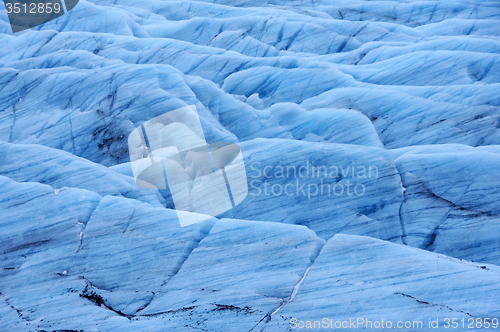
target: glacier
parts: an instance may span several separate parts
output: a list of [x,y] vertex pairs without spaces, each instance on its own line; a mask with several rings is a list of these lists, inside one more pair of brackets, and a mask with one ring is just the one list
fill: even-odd
[[[81,0],[68,14],[29,30],[13,33],[3,3],[0,7],[0,253],[0,331],[217,331],[370,330],[366,322],[423,322],[415,331],[447,331],[445,320],[470,321],[500,319],[500,15],[498,0],[387,1],[347,0],[231,0],[179,1]],[[170,189],[143,189],[135,183],[128,143],[129,134],[152,118],[187,106],[195,106],[207,142],[226,142],[239,145],[245,166],[249,195],[232,209],[214,217],[177,210]],[[329,327],[301,328],[291,322],[322,322],[326,317]],[[180,216],[203,221],[184,227],[179,226]],[[206,195],[208,204],[218,204],[217,195]],[[364,319],[359,328],[353,328],[350,320]],[[350,322],[347,328],[335,326],[335,322]],[[376,330],[395,330],[386,325]],[[429,323],[438,320],[438,329]]]

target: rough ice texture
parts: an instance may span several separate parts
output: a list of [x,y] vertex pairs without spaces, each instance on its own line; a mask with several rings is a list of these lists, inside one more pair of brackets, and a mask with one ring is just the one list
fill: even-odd
[[[500,7],[497,1],[228,0],[208,1],[82,1],[66,15],[36,28],[13,35],[5,11],[0,9],[0,223],[0,331],[288,331],[291,317],[310,321],[323,319],[422,320],[426,332],[429,318],[499,318],[500,246]],[[134,183],[127,146],[127,135],[147,120],[187,105],[196,105],[207,141],[239,143],[245,161],[249,193],[243,202],[227,213],[181,229],[169,190],[143,190]],[[336,176],[279,175],[279,169],[308,167],[338,167]],[[325,184],[348,186],[348,182],[365,188],[363,195],[311,194]],[[376,169],[376,176],[358,176],[359,167]],[[273,194],[280,188],[294,193]]]

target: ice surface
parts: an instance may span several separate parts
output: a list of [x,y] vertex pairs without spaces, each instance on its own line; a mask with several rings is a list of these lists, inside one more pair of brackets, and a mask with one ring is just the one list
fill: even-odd
[[[499,317],[500,245],[500,59],[500,8],[497,1],[237,0],[189,1],[83,0],[67,14],[34,29],[12,34],[5,10],[0,10],[0,331],[288,331],[291,317],[303,320],[364,318],[374,320],[421,320],[428,331],[428,319]],[[152,119],[188,105],[196,109],[202,127],[196,136],[178,124],[162,131],[161,142],[175,140],[182,150],[198,146],[201,141],[238,143],[244,161],[248,195],[239,187],[230,187],[238,206],[217,216],[174,210],[175,188],[145,189],[136,185],[129,150],[129,134]],[[198,193],[208,204],[219,204],[215,191],[206,188]],[[179,215],[194,224],[180,228]],[[185,168],[186,178],[193,179],[196,169]],[[159,149],[157,155],[171,155],[171,151]],[[342,194],[327,191],[341,188]],[[226,164],[221,156],[215,163]]]
[[[326,317],[330,325],[330,319],[341,322],[350,320],[358,322],[357,318],[365,319],[359,328],[367,328],[366,321],[379,322],[379,327],[375,330],[392,331],[398,321],[422,321],[422,327],[414,330],[433,331],[429,324],[429,317],[433,321],[438,318],[442,330],[446,318],[467,319],[471,317],[485,317],[498,315],[499,309],[495,297],[499,290],[497,284],[499,269],[496,265],[483,266],[420,250],[365,237],[345,235],[336,235],[326,244],[302,283],[300,291],[293,300],[274,313],[271,322],[265,327],[266,331],[286,330],[290,325],[290,317],[297,320],[321,321]],[[392,328],[380,328],[381,319],[392,322]],[[344,308],[334,312],[331,308]]]

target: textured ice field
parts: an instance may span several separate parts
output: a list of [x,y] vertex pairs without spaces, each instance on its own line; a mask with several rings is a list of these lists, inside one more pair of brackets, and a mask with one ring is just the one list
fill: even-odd
[[[346,321],[359,318],[372,321],[423,321],[422,331],[445,331],[445,319],[500,319],[500,9],[500,0],[382,1],[342,0],[99,1],[82,1],[66,15],[39,27],[13,34],[2,2],[0,15],[0,331],[294,331],[289,321]],[[169,190],[144,190],[134,183],[126,137],[138,126],[164,112],[195,104],[207,141],[238,142],[245,161],[249,194],[241,204],[221,215],[181,229]],[[428,320],[439,320],[439,329],[429,328]],[[292,168],[299,173],[279,173]]]

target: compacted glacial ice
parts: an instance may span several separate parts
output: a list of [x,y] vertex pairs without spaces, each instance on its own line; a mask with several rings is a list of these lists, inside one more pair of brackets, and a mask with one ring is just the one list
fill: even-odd
[[[415,331],[446,331],[446,319],[469,325],[470,320],[500,319],[500,73],[500,8],[498,0],[436,1],[292,0],[134,1],[83,0],[67,14],[36,28],[13,34],[4,8],[0,12],[0,268],[0,331],[293,331],[319,320],[324,329],[353,329],[352,320],[369,330],[368,322],[386,323],[376,330],[395,330],[386,322],[423,322]],[[192,104],[196,107],[207,142],[238,143],[244,159],[249,195],[232,209],[212,218],[176,210],[169,190],[144,189],[136,185],[129,158],[128,135],[145,122],[164,113]],[[206,220],[180,228],[178,214]],[[217,194],[206,198],[208,204],[217,204]]]

